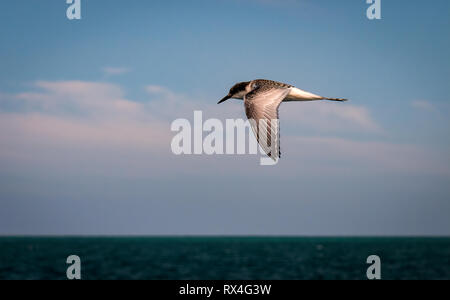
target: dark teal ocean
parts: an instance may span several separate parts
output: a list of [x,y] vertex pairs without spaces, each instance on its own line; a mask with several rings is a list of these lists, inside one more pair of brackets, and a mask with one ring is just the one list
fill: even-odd
[[9,238],[0,238],[0,279],[39,279],[66,280],[67,256],[76,255],[80,257],[82,278],[86,280],[103,279],[136,279],[145,280],[168,279],[226,280],[337,279],[365,280],[368,266],[366,262],[369,255],[378,255],[381,259],[381,267],[382,279],[450,279],[450,238],[256,238]]

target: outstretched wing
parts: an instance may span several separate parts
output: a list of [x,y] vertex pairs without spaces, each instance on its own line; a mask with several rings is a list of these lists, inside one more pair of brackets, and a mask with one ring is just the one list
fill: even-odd
[[261,85],[245,96],[244,99],[246,114],[252,126],[253,131],[259,144],[268,156],[275,160],[276,160],[281,156],[280,149],[280,137],[279,122],[278,109],[282,101],[286,98],[290,91],[288,87]]

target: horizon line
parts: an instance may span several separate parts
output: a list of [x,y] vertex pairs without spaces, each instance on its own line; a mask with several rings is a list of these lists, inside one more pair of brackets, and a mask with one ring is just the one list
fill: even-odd
[[68,235],[60,234],[30,234],[4,235],[0,234],[0,238],[450,238],[450,235],[432,235],[434,234],[426,235],[246,235],[242,234],[230,235],[197,234],[199,235],[189,234],[184,235],[182,234],[160,234],[147,235],[135,234],[131,234],[127,235],[123,234],[66,234]]

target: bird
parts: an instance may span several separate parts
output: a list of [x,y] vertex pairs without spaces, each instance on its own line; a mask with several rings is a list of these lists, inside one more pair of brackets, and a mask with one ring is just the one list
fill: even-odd
[[237,99],[244,100],[245,112],[258,143],[266,154],[276,162],[281,157],[280,137],[279,122],[279,107],[282,102],[303,101],[312,101],[325,100],[341,102],[349,101],[348,99],[323,97],[300,89],[292,85],[271,80],[260,79],[244,82],[240,82],[234,85],[226,96],[217,103],[220,104],[230,99]]

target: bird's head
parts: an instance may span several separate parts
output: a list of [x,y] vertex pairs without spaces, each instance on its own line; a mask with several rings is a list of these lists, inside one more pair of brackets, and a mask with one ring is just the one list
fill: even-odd
[[249,92],[248,89],[250,82],[241,82],[236,84],[230,89],[230,90],[227,96],[226,96],[221,100],[217,103],[219,104],[226,101],[227,100],[232,98],[239,99],[243,99],[245,95]]

